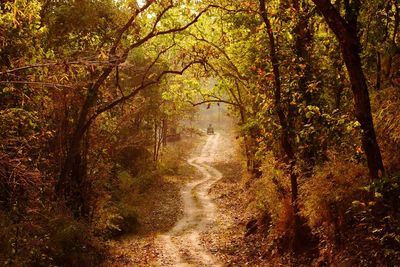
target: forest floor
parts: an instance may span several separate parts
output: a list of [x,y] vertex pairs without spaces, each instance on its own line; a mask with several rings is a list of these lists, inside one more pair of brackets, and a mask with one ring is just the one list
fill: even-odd
[[197,147],[192,152],[183,169],[183,174],[163,177],[148,189],[137,204],[141,226],[138,233],[110,243],[112,257],[103,266],[235,266],[248,264],[247,255],[260,260],[262,255],[254,255],[255,244],[251,241],[243,245],[245,225],[249,218],[242,212],[244,202],[240,198],[242,188],[241,183],[242,165],[239,160],[236,141],[231,133],[217,133],[208,136],[199,141]]

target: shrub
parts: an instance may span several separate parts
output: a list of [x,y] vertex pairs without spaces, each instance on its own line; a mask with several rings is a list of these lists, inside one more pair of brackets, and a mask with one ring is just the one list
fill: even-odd
[[378,247],[374,247],[374,251],[370,251],[377,256],[379,256],[391,264],[400,262],[400,174],[388,176],[380,180],[374,181],[363,188],[367,192],[369,197],[365,198],[360,198],[354,201],[351,209],[351,213],[354,217],[359,225],[364,225],[365,230],[371,240],[375,240],[379,245]]
[[325,165],[316,168],[314,176],[307,178],[301,186],[300,194],[300,209],[303,215],[308,221],[308,223],[314,233],[318,234],[321,239],[331,244],[337,243],[342,229],[346,224],[344,223],[346,211],[351,204],[355,196],[360,193],[360,188],[366,184],[368,175],[366,167],[347,161],[341,161],[336,159],[326,163]]
[[186,163],[185,162],[185,157],[187,157],[189,153],[193,148],[193,139],[182,139],[181,141],[170,144],[166,146],[163,150],[161,159],[159,165],[159,173],[163,175],[163,174],[170,175],[177,175],[181,171],[182,163],[185,167]]
[[125,234],[132,233],[136,231],[138,226],[138,215],[136,210],[135,207],[128,203],[124,202],[120,202],[119,204],[118,202],[118,211],[120,216],[116,218],[115,222],[114,223],[118,226],[119,230],[119,234]]
[[283,212],[286,200],[290,188],[289,179],[272,154],[266,154],[262,167],[263,176],[255,180],[250,189],[249,195],[253,197],[250,200],[249,207],[255,214],[261,214],[267,210],[270,214],[273,222],[280,220],[281,212]]
[[126,171],[122,171],[118,173],[116,183],[111,187],[112,193],[104,192],[98,198],[93,220],[94,227],[97,234],[106,238],[111,238],[133,232],[137,229],[138,223],[138,217],[134,206],[133,206],[131,197],[134,191],[144,187],[145,187],[143,179],[146,179],[141,176],[133,177]]
[[61,263],[66,263],[77,264],[80,262],[84,261],[83,255],[87,246],[87,242],[90,238],[90,234],[87,230],[87,226],[83,223],[75,220],[66,215],[60,215],[50,221],[50,225],[51,229],[50,236],[52,245],[51,249],[53,250],[55,261]]
[[68,215],[42,210],[40,216],[32,216],[29,220],[11,221],[6,213],[0,213],[0,256],[1,264],[13,266],[94,266],[101,260],[101,256],[104,252],[97,243],[89,230],[89,224],[78,221]]

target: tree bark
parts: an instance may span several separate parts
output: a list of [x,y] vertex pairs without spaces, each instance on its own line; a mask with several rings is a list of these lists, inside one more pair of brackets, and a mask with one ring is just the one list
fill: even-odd
[[154,140],[153,149],[153,161],[155,165],[157,164],[157,160],[158,144],[158,125],[157,120],[158,119],[154,118],[154,135],[153,142]]
[[165,148],[167,144],[168,125],[168,121],[165,117],[162,122],[162,130],[163,128],[162,135],[162,143]]
[[381,88],[381,76],[382,71],[381,62],[381,55],[379,51],[377,51],[376,54],[376,78],[375,89],[379,91]]
[[398,31],[400,22],[400,9],[399,4],[397,0],[396,0],[392,3],[394,3],[395,11],[394,32],[393,30],[392,43],[395,47],[396,46],[396,42],[397,36]]
[[[55,188],[58,197],[64,199],[71,208],[74,214],[78,216],[84,215],[74,207],[85,205],[82,203],[74,203],[79,201],[82,197],[73,192],[78,190],[82,185],[86,173],[86,169],[82,164],[82,140],[87,128],[87,121],[91,108],[94,104],[97,98],[99,89],[112,71],[112,67],[106,67],[97,81],[89,86],[85,101],[79,113],[79,117],[73,134],[68,146],[65,160]],[[81,190],[82,193],[85,190]]]
[[358,121],[361,125],[362,133],[362,145],[366,155],[370,175],[372,179],[376,179],[385,173],[379,146],[377,142],[371,111],[370,101],[368,89],[362,66],[361,59],[359,54],[361,45],[357,34],[355,20],[347,21],[343,18],[335,7],[331,4],[330,0],[312,0],[324,17],[327,23],[336,36],[340,44],[342,55],[346,65],[349,75],[354,99],[355,115]]
[[[393,33],[392,40],[392,44],[391,50],[397,48],[396,40],[399,27],[400,20],[400,16],[399,12],[400,12],[398,1],[398,0],[393,1],[393,2],[395,9],[395,17]],[[389,54],[389,58],[388,58],[385,76],[386,79],[390,79],[390,81],[392,77],[392,73],[393,55],[394,57],[393,52],[390,52]]]

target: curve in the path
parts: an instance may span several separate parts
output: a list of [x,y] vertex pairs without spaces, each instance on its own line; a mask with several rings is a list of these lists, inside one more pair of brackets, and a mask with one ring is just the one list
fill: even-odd
[[184,210],[183,218],[177,222],[173,228],[168,232],[160,237],[162,251],[160,261],[161,266],[220,266],[220,264],[206,248],[202,246],[200,238],[200,233],[206,230],[208,226],[212,224],[216,216],[216,209],[214,204],[208,194],[209,190],[213,184],[222,177],[221,172],[209,165],[217,160],[218,155],[220,134],[210,135],[202,149],[200,156],[189,159],[188,163],[199,171],[201,175],[199,179],[189,183],[181,190],[181,196],[183,200]]

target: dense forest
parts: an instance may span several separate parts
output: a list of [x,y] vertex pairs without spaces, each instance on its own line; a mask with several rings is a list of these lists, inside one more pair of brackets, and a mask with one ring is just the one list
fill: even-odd
[[[200,264],[186,261],[194,266],[260,266],[400,266],[400,4],[398,0],[238,0],[1,0],[0,8],[0,264],[10,266],[137,266],[113,256],[113,248],[120,247],[124,238],[135,238],[145,217],[139,201],[147,201],[164,208],[169,205],[163,194],[169,192],[179,199],[179,188],[199,175],[214,177],[209,188],[205,186],[199,194],[221,194],[215,198],[218,208],[210,205],[209,218],[223,208],[232,216],[237,231],[222,231],[223,243],[236,248],[203,248],[217,259]],[[233,156],[221,156],[225,163],[210,165],[203,159],[185,161],[198,145],[205,144],[202,155],[226,137],[218,149],[226,151],[238,144]],[[173,225],[182,215],[173,213],[179,206],[157,218],[155,209],[146,213],[147,221],[172,220],[160,232],[179,232]],[[135,263],[140,266],[170,266],[149,261]],[[211,122],[217,134],[208,136],[204,131]],[[176,190],[164,183],[166,178],[176,181]],[[228,202],[219,206],[218,198]],[[128,250],[140,250],[131,245]]]

